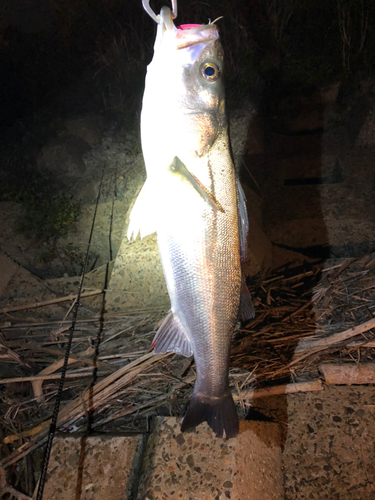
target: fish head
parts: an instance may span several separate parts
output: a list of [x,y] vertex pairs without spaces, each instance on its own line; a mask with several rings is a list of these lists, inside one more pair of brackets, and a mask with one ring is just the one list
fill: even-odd
[[[214,142],[220,131],[226,124],[224,97],[224,55],[220,40],[217,24],[187,25],[176,27],[173,21],[173,14],[168,7],[163,7],[159,16],[154,16],[158,25],[153,58],[147,69],[146,81],[141,122],[145,157],[154,157],[154,150],[164,151],[166,157],[173,148],[173,156],[177,156],[185,162],[205,155]],[[162,158],[161,163],[168,163]]]
[[181,101],[185,108],[201,112],[205,111],[216,110],[224,99],[224,87],[223,83],[224,67],[224,62],[223,51],[215,25],[206,25],[200,35],[206,38],[200,43],[188,45],[189,39],[183,41],[187,44],[178,49],[178,57],[181,63],[181,81],[184,90],[181,94]]
[[201,110],[216,108],[223,97],[224,85],[223,87],[224,57],[223,50],[220,42],[219,33],[216,25],[212,23],[205,25],[183,25],[176,28],[171,18],[169,8],[162,17],[163,9],[160,15],[163,21],[159,23],[152,64],[156,67],[160,77],[163,75],[164,83],[168,83],[168,93],[171,99],[179,102],[182,108]]
[[216,25],[210,24],[185,30],[179,30],[176,36],[177,42],[176,54],[180,62],[180,93],[176,98],[177,105],[176,109],[180,109],[184,122],[183,126],[185,139],[189,139],[187,144],[197,157],[201,157],[206,154],[214,142],[220,131],[226,124],[224,85],[224,55]]

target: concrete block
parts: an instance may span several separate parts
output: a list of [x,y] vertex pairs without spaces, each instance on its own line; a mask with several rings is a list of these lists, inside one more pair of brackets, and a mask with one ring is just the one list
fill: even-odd
[[349,386],[326,386],[324,391],[285,395],[278,398],[267,398],[267,407],[273,412],[276,404],[281,409],[277,412],[287,424],[283,456],[285,493],[287,500],[321,500],[325,499],[356,500],[373,500],[375,496],[375,451],[374,447],[375,437],[375,422],[374,417],[375,393],[373,385]]
[[252,276],[264,270],[272,268],[273,262],[272,244],[263,231],[263,230],[249,210],[249,228],[247,260],[243,265],[243,271],[246,276]]
[[264,152],[264,126],[260,117],[258,114],[253,114],[249,123],[248,134],[246,143],[245,147],[246,153],[250,155],[259,154]]
[[249,223],[249,229],[247,245],[247,260],[243,267],[243,271],[246,276],[252,276],[262,271],[273,267],[273,250],[271,242],[264,232],[263,227],[261,198],[251,186],[252,184],[256,188],[250,176],[246,176],[244,180],[241,179],[242,186],[247,200],[247,208]]
[[145,237],[142,241],[138,237],[136,241],[129,242],[125,235],[122,241],[119,251],[116,258],[109,282],[109,291],[106,295],[106,302],[107,310],[113,312],[125,311],[131,309],[135,309],[153,307],[164,307],[169,308],[170,303],[164,277],[157,245],[156,234]]
[[43,500],[70,500],[79,498],[81,500],[127,500],[132,497],[138,485],[136,474],[139,466],[144,449],[144,438],[140,436],[129,437],[121,436],[112,437],[106,436],[95,436],[91,437],[55,437],[49,464],[48,474],[43,496]]
[[137,500],[181,500],[282,500],[284,497],[279,427],[275,424],[267,422],[240,421],[240,434],[235,439],[225,440],[216,438],[207,424],[201,424],[194,432],[180,433],[181,418],[159,418],[155,429],[148,442],[143,468],[143,475],[138,493]]
[[17,271],[19,267],[17,264],[10,259],[4,254],[0,251],[0,297],[5,291],[10,280]]
[[[20,307],[34,303],[47,301],[56,298],[56,294],[52,293],[44,281],[13,261],[2,252],[0,252],[0,309],[16,307]],[[27,315],[33,317],[41,317],[45,320],[46,317],[60,317],[66,313],[66,308],[59,304],[53,304],[41,308],[29,309]]]

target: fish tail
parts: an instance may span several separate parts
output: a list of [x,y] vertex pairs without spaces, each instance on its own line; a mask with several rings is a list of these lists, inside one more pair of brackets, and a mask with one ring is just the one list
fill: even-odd
[[222,438],[225,431],[225,437],[230,438],[234,437],[238,434],[239,426],[237,411],[230,390],[226,394],[219,398],[215,397],[203,396],[199,394],[193,394],[189,406],[182,423],[181,430],[183,433],[187,428],[195,427],[201,423],[206,421],[218,438]]

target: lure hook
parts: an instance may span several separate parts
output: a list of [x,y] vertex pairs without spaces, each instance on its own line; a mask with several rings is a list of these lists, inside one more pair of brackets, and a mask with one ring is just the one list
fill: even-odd
[[[160,15],[156,15],[155,13],[150,6],[150,0],[142,0],[142,4],[144,9],[155,22],[159,24],[160,22]],[[177,0],[171,0],[172,6],[172,19],[175,19],[177,16]]]

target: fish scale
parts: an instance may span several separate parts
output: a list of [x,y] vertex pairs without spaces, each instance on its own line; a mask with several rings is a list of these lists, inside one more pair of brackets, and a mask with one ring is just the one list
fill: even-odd
[[[220,139],[211,147],[208,157],[201,157],[200,171],[209,168],[209,164],[216,165],[212,173],[215,196],[224,208],[225,214],[210,207],[202,200],[197,200],[194,192],[189,193],[189,200],[177,196],[173,208],[175,214],[179,214],[180,224],[178,231],[172,222],[166,223],[158,230],[158,244],[171,302],[171,312],[180,319],[191,342],[197,370],[197,379],[190,407],[190,416],[194,406],[194,401],[222,400],[227,416],[232,415],[233,426],[216,431],[219,436],[225,431],[227,436],[235,434],[237,426],[235,413],[228,386],[229,355],[231,338],[238,315],[241,281],[236,187],[234,171],[229,154],[220,152],[224,142],[219,131]],[[198,424],[198,420],[209,418],[209,408],[202,411],[202,405],[198,403],[199,414],[190,418],[188,412],[184,420],[183,428]],[[202,206],[198,221],[189,219],[189,205],[194,202]],[[227,162],[223,173],[221,172],[224,158]],[[155,352],[166,352],[164,347]]]

